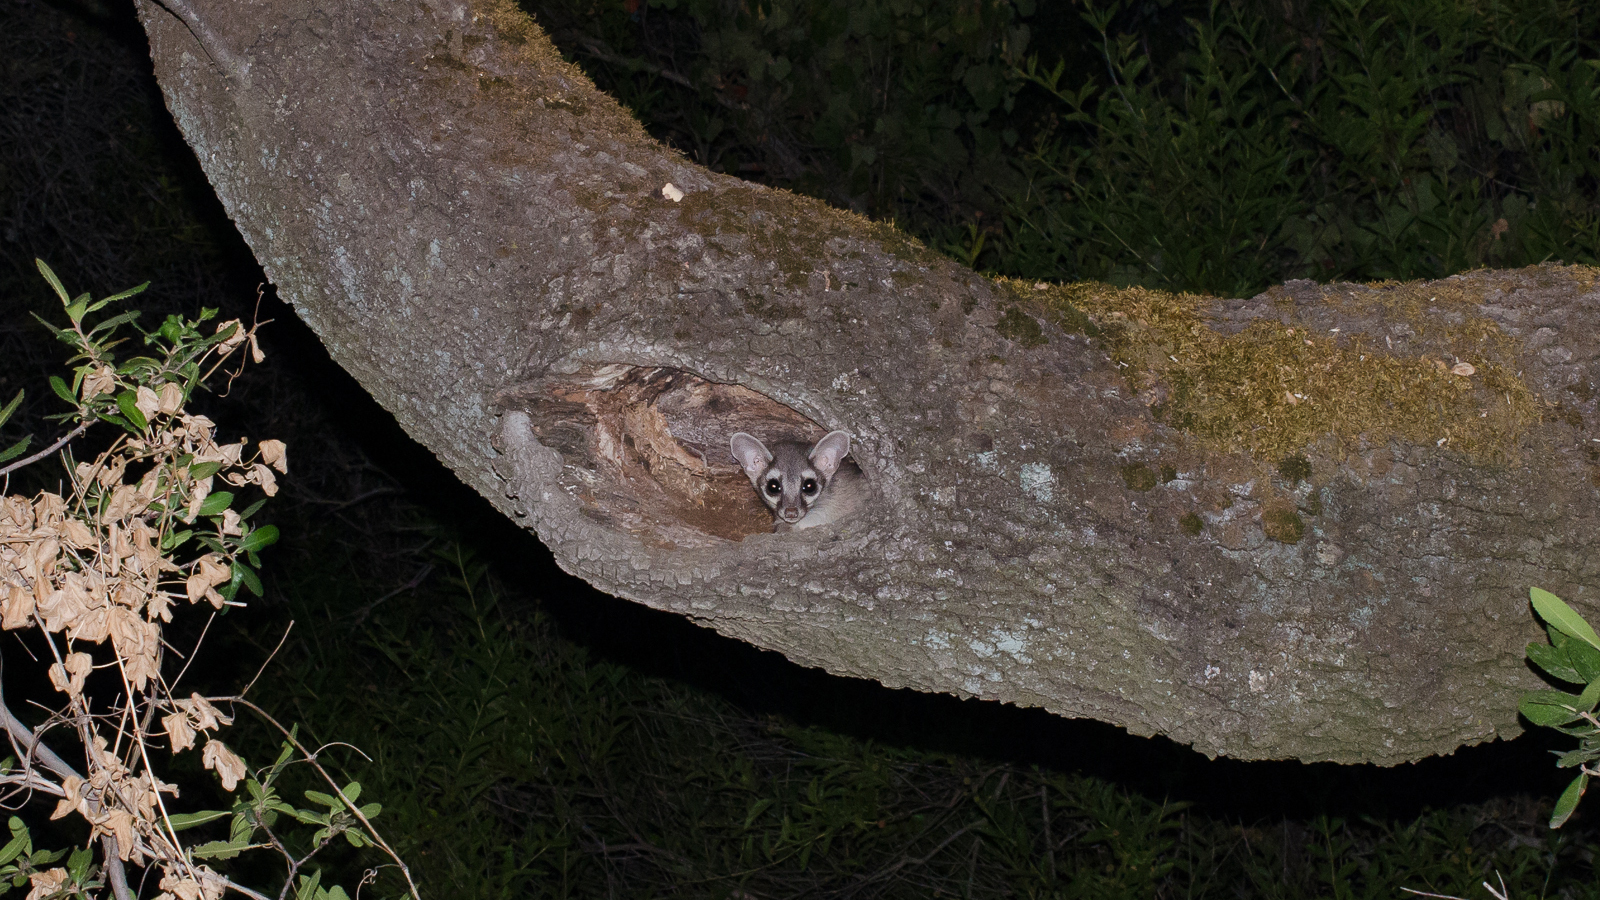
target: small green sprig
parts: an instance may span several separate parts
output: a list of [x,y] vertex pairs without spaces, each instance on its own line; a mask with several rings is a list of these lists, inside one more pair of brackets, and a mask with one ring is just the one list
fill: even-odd
[[1526,651],[1528,660],[1558,682],[1585,685],[1579,694],[1549,689],[1523,694],[1518,706],[1519,712],[1532,724],[1553,728],[1579,740],[1577,749],[1558,754],[1558,768],[1578,767],[1579,771],[1557,801],[1550,820],[1550,828],[1559,828],[1571,816],[1584,792],[1590,777],[1600,773],[1592,764],[1600,757],[1600,721],[1594,713],[1600,702],[1600,637],[1589,623],[1556,595],[1536,587],[1530,590],[1530,599],[1536,613],[1545,622],[1550,644],[1530,643]]

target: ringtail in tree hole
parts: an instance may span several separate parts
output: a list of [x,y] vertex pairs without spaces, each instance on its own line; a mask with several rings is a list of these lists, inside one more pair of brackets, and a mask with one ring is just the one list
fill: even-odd
[[863,506],[866,490],[864,477],[856,463],[848,458],[851,436],[844,431],[832,431],[811,446],[799,440],[775,442],[770,449],[755,437],[743,432],[734,434],[730,440],[731,451],[764,502],[774,513],[774,532],[782,532],[839,523],[859,511]]

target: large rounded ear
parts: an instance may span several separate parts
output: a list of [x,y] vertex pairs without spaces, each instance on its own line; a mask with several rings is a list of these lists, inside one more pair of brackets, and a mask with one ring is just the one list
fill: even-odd
[[773,459],[772,455],[758,439],[746,433],[741,432],[733,434],[730,440],[731,453],[753,483],[759,480],[765,472]]
[[826,435],[813,446],[808,457],[817,470],[822,473],[825,479],[831,479],[849,450],[851,436],[845,431],[833,431]]

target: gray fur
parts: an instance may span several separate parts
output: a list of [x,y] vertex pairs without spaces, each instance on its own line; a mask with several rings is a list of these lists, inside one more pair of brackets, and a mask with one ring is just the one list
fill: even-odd
[[839,523],[860,510],[865,498],[864,476],[854,461],[848,459],[850,434],[834,430],[813,445],[798,441],[775,442],[770,449],[755,437],[743,432],[734,434],[730,440],[730,450],[751,481],[759,496],[774,513],[774,531],[780,532]]

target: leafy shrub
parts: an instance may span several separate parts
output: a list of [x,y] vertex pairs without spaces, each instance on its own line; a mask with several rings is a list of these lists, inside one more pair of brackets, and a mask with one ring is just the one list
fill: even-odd
[[1001,266],[1031,278],[1090,279],[1243,295],[1290,278],[1367,279],[1439,277],[1479,266],[1516,266],[1548,260],[1595,262],[1600,243],[1600,6],[1556,0],[1507,5],[1418,0],[1338,0],[1325,4],[1286,4],[1287,14],[1274,21],[1247,3],[1218,1],[1192,22],[1193,42],[1178,64],[1159,71],[1137,37],[1112,30],[1123,2],[1092,9],[1084,17],[1101,36],[1108,82],[1068,83],[1063,62],[1049,68],[1033,57],[1018,73],[1061,103],[1061,121],[1045,130],[1023,163],[1030,187],[1007,197],[1007,247]]
[[1550,644],[1529,643],[1526,653],[1529,661],[1557,681],[1585,685],[1579,695],[1549,689],[1524,694],[1519,703],[1519,712],[1533,724],[1555,729],[1579,740],[1579,747],[1559,755],[1557,765],[1562,768],[1578,768],[1578,772],[1557,801],[1550,820],[1550,828],[1559,828],[1571,816],[1586,789],[1589,778],[1596,774],[1594,763],[1600,759],[1600,722],[1594,713],[1600,704],[1600,637],[1584,619],[1556,596],[1539,588],[1532,588],[1530,597],[1536,611],[1547,627]]
[[[67,700],[38,726],[28,727],[0,698],[0,723],[17,755],[0,762],[0,783],[29,795],[59,798],[51,819],[78,817],[89,827],[86,841],[59,867],[65,852],[36,849],[26,820],[11,817],[12,840],[0,851],[0,874],[14,887],[31,884],[30,899],[98,896],[108,887],[120,898],[130,897],[130,866],[158,884],[163,900],[214,900],[230,889],[263,900],[263,896],[202,861],[230,860],[247,851],[267,850],[279,856],[285,871],[280,897],[293,891],[298,900],[347,900],[342,887],[322,888],[320,871],[304,868],[336,836],[356,847],[379,846],[404,867],[370,825],[380,806],[358,803],[359,783],[337,784],[290,729],[281,731],[276,763],[254,774],[227,744],[209,734],[233,722],[221,708],[260,709],[242,696],[182,696],[175,688],[189,669],[166,666],[165,626],[182,610],[205,602],[215,612],[242,605],[241,593],[261,594],[259,551],[277,541],[277,528],[251,521],[265,501],[237,507],[235,490],[252,486],[269,497],[277,493],[277,473],[286,472],[286,448],[281,441],[219,443],[214,422],[185,410],[190,397],[238,351],[248,347],[260,362],[255,332],[236,320],[201,329],[217,312],[206,308],[195,320],[172,315],[141,338],[147,354],[118,357],[140,312],[122,312],[91,323],[91,316],[143,290],[143,286],[96,301],[87,293],[72,298],[48,266],[37,264],[66,309],[67,328],[46,327],[73,350],[72,379],[50,378],[74,427],[52,445],[24,459],[28,438],[0,450],[0,477],[63,450],[70,491],[0,496],[0,629],[34,633],[35,658],[47,661],[49,684]],[[226,810],[181,811],[178,789],[151,760],[162,744],[176,755],[202,743],[200,759],[230,793],[242,783],[247,793]],[[289,764],[306,764],[323,777],[332,792],[306,791],[311,808],[298,808],[281,798],[275,783]],[[119,433],[90,461],[72,463],[71,444],[97,422],[115,426]],[[189,845],[179,832],[216,823],[229,825],[223,838]],[[315,827],[309,838],[292,838],[278,822],[281,817]],[[0,426],[16,412],[23,394],[0,408]]]

